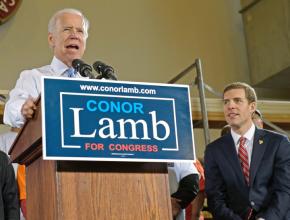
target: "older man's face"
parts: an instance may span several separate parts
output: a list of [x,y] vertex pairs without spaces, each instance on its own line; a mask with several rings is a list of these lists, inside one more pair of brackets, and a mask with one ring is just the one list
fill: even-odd
[[48,34],[48,39],[49,43],[53,50],[55,56],[64,63],[68,66],[71,66],[72,61],[75,59],[81,59],[84,53],[86,45],[86,37],[84,31],[83,24],[83,20],[81,16],[76,14],[64,13],[58,18],[54,32]]

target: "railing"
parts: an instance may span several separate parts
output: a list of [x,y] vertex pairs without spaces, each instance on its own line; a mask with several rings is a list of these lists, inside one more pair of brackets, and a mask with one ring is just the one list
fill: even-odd
[[[204,137],[205,143],[206,145],[210,143],[209,126],[207,110],[205,99],[205,89],[216,96],[220,98],[222,98],[222,93],[220,93],[216,91],[211,87],[205,83],[204,84],[203,77],[201,61],[200,59],[196,59],[194,63],[189,66],[170,80],[169,79],[168,83],[175,83],[183,77],[188,74],[194,69],[195,69],[196,74],[195,81],[191,83],[189,83],[190,86],[194,86],[197,85],[199,93],[200,106],[202,115],[202,120],[204,133]],[[268,120],[264,118],[262,119],[265,125],[278,132],[288,136],[290,138],[290,134],[278,126]]]
[[167,82],[170,83],[174,83],[176,82],[183,77],[188,74],[191,70],[195,68],[196,72],[196,76],[195,81],[192,85],[197,85],[198,87],[199,94],[201,107],[202,119],[204,131],[204,137],[205,143],[207,146],[210,142],[209,128],[208,121],[207,111],[206,107],[205,96],[204,88],[205,88],[203,80],[202,68],[201,61],[200,59],[196,59],[195,62],[188,67],[172,79]]

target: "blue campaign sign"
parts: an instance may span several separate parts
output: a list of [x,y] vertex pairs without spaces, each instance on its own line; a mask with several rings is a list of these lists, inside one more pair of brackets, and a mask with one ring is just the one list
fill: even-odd
[[189,93],[189,87],[185,85],[160,84],[97,80],[42,77],[42,122],[43,144],[43,159],[72,160],[127,161],[159,161],[169,162],[179,160],[185,161],[195,159],[190,100]]

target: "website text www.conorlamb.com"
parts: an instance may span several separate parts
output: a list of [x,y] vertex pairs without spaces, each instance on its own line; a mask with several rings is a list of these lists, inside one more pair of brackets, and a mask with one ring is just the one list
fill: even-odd
[[116,86],[105,86],[87,85],[82,85],[84,84],[80,85],[80,89],[83,91],[88,91],[105,92],[118,92],[123,93],[140,94],[156,95],[156,90],[154,89],[140,89],[134,86],[134,87]]

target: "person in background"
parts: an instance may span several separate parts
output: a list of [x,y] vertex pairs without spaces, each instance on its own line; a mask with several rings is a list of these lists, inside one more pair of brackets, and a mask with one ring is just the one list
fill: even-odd
[[198,172],[200,177],[199,180],[199,191],[197,195],[193,201],[189,205],[186,209],[186,220],[204,220],[204,217],[202,211],[204,205],[205,195],[205,184],[204,169],[200,161],[201,160],[196,159],[195,163],[194,161],[194,166],[195,166]]
[[[211,213],[208,211],[206,195],[205,190],[205,182],[204,169],[202,165],[198,159],[194,164],[197,168],[199,173],[201,176],[199,184],[200,189],[198,194],[189,207],[187,207],[186,212],[186,220],[202,220],[210,218],[211,220],[212,216]],[[222,128],[221,132],[221,136],[230,133],[231,129],[230,125],[226,125]]]
[[277,133],[262,129],[257,129],[253,122],[252,117],[256,109],[257,97],[254,89],[246,83],[236,82],[226,86],[223,93],[224,111],[225,118],[227,122],[231,127],[231,133],[225,135],[214,141],[207,146],[205,152],[205,163],[206,191],[209,208],[213,215],[214,219],[227,220],[244,220],[248,219],[263,220],[286,220],[290,219],[290,189],[289,185],[290,181],[290,143],[287,137]]
[[[18,132],[21,129],[13,127],[9,129],[11,130],[4,133],[0,134],[0,149],[8,155],[10,149],[14,141],[17,136]],[[17,163],[14,163],[12,164],[14,169],[15,174],[16,174],[18,165]]]
[[194,165],[190,162],[176,162],[168,164],[169,184],[170,188],[171,200],[173,219],[176,220],[185,220],[185,209],[196,196],[199,189],[198,185],[199,177],[198,172]]
[[229,126],[228,124],[224,126],[221,131],[221,136],[225,136],[223,135],[230,133],[231,129],[230,124]]
[[[20,129],[12,127],[10,130],[10,131],[3,133],[0,135],[0,149],[8,155],[10,149]],[[17,163],[12,163],[12,165],[14,169],[14,173],[16,174],[19,166]],[[24,220],[25,218],[25,216],[23,212],[20,212],[20,220]],[[18,179],[16,175],[15,176],[18,183]],[[20,193],[19,191],[19,187],[18,190],[19,194]],[[19,165],[22,166],[24,165]]]
[[22,213],[25,218],[27,217],[26,204],[26,174],[25,165],[19,165],[17,171],[17,180],[19,195],[20,205],[21,211]]
[[1,151],[0,152],[0,219],[7,220],[19,220],[20,218],[20,210],[19,206],[18,191],[15,176],[14,170],[12,165],[7,154],[5,152]]
[[75,72],[72,66],[72,61],[75,59],[81,59],[86,49],[86,42],[88,35],[89,22],[81,12],[75,9],[64,9],[55,13],[51,18],[48,25],[48,42],[53,52],[53,58],[50,64],[45,66],[29,70],[24,70],[20,75],[15,87],[9,94],[9,98],[5,106],[4,113],[4,123],[14,127],[22,127],[26,120],[32,118],[36,109],[35,101],[38,97],[41,91],[41,77],[44,76],[67,77],[81,77],[79,73]]
[[264,125],[263,124],[263,120],[261,112],[257,109],[256,109],[252,117],[252,119],[254,123],[257,127],[258,128],[259,128],[263,129]]

